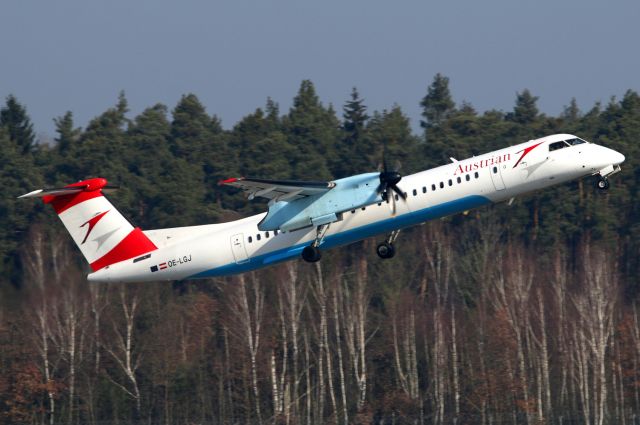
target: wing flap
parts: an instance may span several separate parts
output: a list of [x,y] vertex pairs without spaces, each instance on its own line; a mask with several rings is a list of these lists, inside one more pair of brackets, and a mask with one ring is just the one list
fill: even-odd
[[228,179],[219,182],[219,185],[226,185],[236,187],[242,189],[247,195],[248,199],[252,200],[256,197],[260,197],[272,200],[283,200],[292,201],[300,198],[324,193],[336,186],[334,182],[312,181],[276,180],[248,178],[241,177]]

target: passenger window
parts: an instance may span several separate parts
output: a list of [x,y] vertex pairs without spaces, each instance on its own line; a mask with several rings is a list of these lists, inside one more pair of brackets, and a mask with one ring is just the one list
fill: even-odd
[[278,234],[278,230],[276,230],[278,229],[274,230],[274,236],[277,236]]
[[439,185],[441,189],[444,188],[444,182],[440,182],[440,184]]
[[422,188],[422,192],[425,193],[427,192],[427,190],[426,186]]
[[437,185],[433,184],[432,184],[431,188],[432,186],[432,191],[435,191],[436,190],[436,186]]
[[269,232],[265,232],[265,237],[268,238],[269,238]]
[[399,199],[399,195],[396,194],[395,196],[395,200],[398,201]]
[[261,236],[262,235],[258,234],[257,233],[256,238],[259,242],[261,240]]
[[252,243],[252,236],[249,236],[248,239],[248,243]]
[[413,195],[416,196],[417,196],[417,190],[415,189],[413,189]]
[[354,214],[355,214],[356,211],[355,210],[351,210],[351,213]]
[[453,185],[453,183],[451,179],[448,180],[448,185],[451,186]]
[[364,211],[365,211],[366,207],[362,207],[361,210]]
[[480,173],[476,172],[475,171],[474,176],[476,179],[479,178],[479,174]]
[[498,171],[497,167],[494,166],[493,168],[493,172],[495,175]]
[[470,181],[470,176],[468,173],[465,177],[466,181]]
[[460,184],[461,182],[461,177],[457,177],[457,183]]

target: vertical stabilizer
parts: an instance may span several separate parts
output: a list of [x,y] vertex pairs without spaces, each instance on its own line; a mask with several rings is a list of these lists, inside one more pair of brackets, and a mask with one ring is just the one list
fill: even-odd
[[20,197],[42,197],[45,204],[51,204],[94,272],[104,267],[157,249],[154,243],[138,228],[134,228],[122,215],[103,195],[103,189],[108,189],[106,180],[101,178],[94,178],[69,185],[59,189],[47,189],[37,190]]

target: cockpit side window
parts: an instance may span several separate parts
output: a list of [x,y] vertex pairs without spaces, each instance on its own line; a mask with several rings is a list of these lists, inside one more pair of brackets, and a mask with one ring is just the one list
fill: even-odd
[[570,145],[574,146],[575,145],[587,143],[583,140],[578,138],[573,138],[575,139],[570,139],[565,141]]
[[553,151],[564,148],[569,147],[569,145],[564,141],[558,141],[560,142],[551,143],[549,146],[549,151]]

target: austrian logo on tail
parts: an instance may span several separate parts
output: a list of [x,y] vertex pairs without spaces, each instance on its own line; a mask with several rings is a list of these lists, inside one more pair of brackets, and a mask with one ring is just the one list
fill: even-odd
[[88,237],[100,219],[101,219],[111,210],[107,210],[107,211],[100,213],[96,214],[95,216],[84,223],[80,226],[79,225],[80,228],[84,227],[88,225],[87,232],[84,238],[81,243],[81,245],[85,243]]

